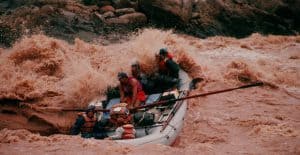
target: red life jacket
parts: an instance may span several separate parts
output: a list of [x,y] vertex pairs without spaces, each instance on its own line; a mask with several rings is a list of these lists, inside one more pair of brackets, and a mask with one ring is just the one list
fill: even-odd
[[168,52],[167,57],[169,59],[173,59],[173,55],[172,54]]
[[159,72],[165,73],[166,71],[167,73],[167,69],[165,60],[161,60],[159,63]]
[[86,114],[81,115],[83,116],[85,122],[81,128],[81,132],[84,133],[89,133],[93,132],[93,129],[96,123],[96,117],[94,116],[93,118],[89,118]]
[[121,127],[125,130],[124,131],[122,135],[122,139],[134,139],[135,137],[134,126],[131,124],[126,124]]
[[159,61],[159,72],[166,74],[168,74],[168,72],[169,72],[167,67],[166,66],[166,61],[169,59],[173,60],[171,59],[173,59],[173,55],[171,55],[168,51],[166,59]]
[[142,86],[140,82],[135,78],[133,77],[129,77],[129,81],[131,81],[127,84],[123,84],[122,87],[122,89],[126,97],[127,96],[132,96],[133,92],[132,91],[132,86],[129,84],[134,78],[137,82],[137,94],[139,94],[139,92],[144,92],[142,88]]

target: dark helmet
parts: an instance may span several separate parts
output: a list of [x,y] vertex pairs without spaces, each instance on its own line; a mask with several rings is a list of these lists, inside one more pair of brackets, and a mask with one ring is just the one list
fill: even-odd
[[86,110],[87,114],[89,112],[95,112],[95,108],[97,108],[93,105],[89,105]]
[[159,52],[159,55],[166,56],[167,56],[168,51],[167,48],[161,48]]
[[123,72],[119,72],[118,75],[118,79],[127,78],[128,78],[128,75],[127,74]]
[[133,63],[132,63],[131,67],[136,67],[139,71],[140,67],[139,62],[135,62]]

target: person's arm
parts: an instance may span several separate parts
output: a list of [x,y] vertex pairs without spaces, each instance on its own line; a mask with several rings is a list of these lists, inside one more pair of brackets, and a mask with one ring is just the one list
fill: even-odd
[[138,83],[137,85],[137,80],[133,79],[130,81],[130,83],[132,87],[132,103],[129,103],[133,106],[135,106],[135,104],[137,100],[137,87]]
[[115,132],[116,133],[108,138],[114,140],[122,139],[122,135],[124,131],[125,130],[121,127],[118,127]]
[[120,96],[120,100],[121,102],[125,102],[125,97],[124,92],[120,83],[119,88]]
[[80,130],[82,126],[84,123],[84,118],[81,116],[79,116],[76,120],[76,121],[71,129],[70,134],[73,135],[78,135],[80,132]]

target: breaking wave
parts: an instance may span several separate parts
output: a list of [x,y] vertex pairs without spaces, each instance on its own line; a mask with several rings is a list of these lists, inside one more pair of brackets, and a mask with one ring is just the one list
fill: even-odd
[[[241,91],[238,96],[231,98],[224,97],[192,99],[189,104],[188,119],[185,123],[185,127],[179,141],[174,146],[185,149],[186,154],[188,149],[201,150],[209,153],[214,150],[213,145],[218,145],[222,143],[228,143],[228,129],[220,127],[226,121],[234,120],[243,121],[243,119],[232,118],[223,114],[216,113],[214,117],[202,117],[212,112],[200,110],[210,107],[206,103],[213,104],[217,101],[226,101],[230,108],[240,108],[242,112],[245,107],[241,106],[242,97],[249,102],[253,100],[261,104],[266,102],[268,107],[277,105],[268,92],[269,91],[275,94],[280,94],[277,98],[284,104],[292,104],[300,101],[294,96],[299,96],[300,60],[300,36],[263,36],[256,34],[244,39],[239,39],[224,37],[214,37],[206,39],[200,39],[188,36],[175,34],[171,31],[165,31],[154,29],[145,29],[132,35],[131,39],[122,43],[106,45],[101,45],[100,42],[88,43],[77,38],[73,44],[57,39],[42,35],[36,35],[23,38],[10,49],[0,49],[0,85],[1,119],[6,121],[1,122],[0,128],[21,129],[27,129],[34,132],[49,134],[61,132],[66,133],[76,117],[75,113],[62,114],[58,109],[65,108],[84,108],[92,99],[102,96],[108,86],[117,86],[116,74],[120,71],[129,72],[130,64],[136,61],[140,62],[143,71],[150,73],[156,70],[155,57],[160,48],[167,47],[173,54],[175,59],[186,72],[193,78],[201,77],[205,79],[193,93],[200,93],[204,91],[215,90],[257,81],[263,81],[280,89],[273,89],[268,88],[251,90],[252,94],[262,94],[259,98],[247,96],[248,93]],[[274,134],[299,136],[292,126],[284,125],[274,126],[274,124],[260,124],[251,129],[249,135],[264,134],[274,129]],[[188,138],[191,129],[195,133],[193,138]],[[9,135],[11,131],[5,130],[0,135]],[[5,137],[5,142],[13,142],[15,138],[9,139]],[[35,135],[28,139],[35,141]],[[284,89],[287,93],[283,94],[280,90]],[[211,134],[204,132],[211,130]],[[196,131],[199,127],[204,129]],[[240,124],[234,125],[245,127]],[[290,94],[290,98],[285,97]],[[263,97],[263,101],[258,99]],[[292,130],[291,135],[288,130]]]

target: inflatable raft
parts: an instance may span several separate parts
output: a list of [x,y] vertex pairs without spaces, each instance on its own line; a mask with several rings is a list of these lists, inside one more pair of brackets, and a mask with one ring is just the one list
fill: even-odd
[[[125,143],[133,145],[153,144],[157,144],[172,145],[175,141],[182,129],[185,116],[187,109],[187,105],[186,100],[182,100],[171,103],[163,104],[154,107],[141,109],[137,112],[152,114],[154,119],[153,123],[150,125],[139,125],[135,120],[136,139],[114,140],[121,143]],[[185,71],[180,70],[179,75],[180,81],[178,89],[162,93],[148,95],[147,99],[145,103],[147,105],[152,104],[159,101],[167,96],[171,96],[175,99],[185,97],[188,95],[191,80]],[[110,109],[114,105],[120,103],[120,98],[115,98],[110,100],[109,99],[106,109]],[[109,113],[102,114],[102,118],[107,119],[109,118]],[[108,136],[115,134],[113,129],[112,131],[108,132]]]

